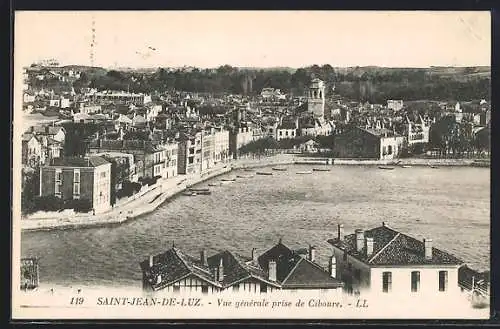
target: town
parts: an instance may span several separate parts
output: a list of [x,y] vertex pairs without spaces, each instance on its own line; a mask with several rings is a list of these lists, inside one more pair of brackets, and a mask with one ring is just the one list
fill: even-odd
[[[61,66],[54,60],[39,62],[25,68],[22,109],[26,123],[22,137],[22,204],[23,222],[51,216],[64,220],[81,213],[96,218],[120,214],[130,204],[146,203],[148,192],[160,186],[163,194],[167,189],[184,190],[208,177],[228,171],[235,163],[260,162],[286,155],[330,163],[340,160],[379,163],[381,169],[392,169],[408,159],[422,164],[466,160],[473,166],[489,166],[491,122],[491,106],[487,89],[474,94],[466,89],[463,93],[470,99],[453,99],[446,94],[442,101],[422,92],[422,99],[384,98],[383,94],[370,91],[372,82],[389,80],[392,75],[358,68],[345,73],[328,65],[299,69],[295,73],[247,71],[227,66],[202,70],[190,67],[150,70],[111,70],[80,66]],[[365,285],[384,292],[404,290],[420,291],[420,282],[426,280],[423,290],[455,292],[459,289],[489,294],[489,277],[467,267],[463,261],[432,246],[432,239],[419,241],[384,225],[345,236],[339,224],[338,237],[328,240],[334,251],[327,271],[316,263],[314,246],[301,255],[280,242],[259,257],[254,250],[248,259],[227,251],[208,257],[204,250],[198,260],[174,248],[141,262],[144,289],[178,291],[189,288],[203,292],[239,291],[268,292],[283,289],[317,289],[358,293]],[[409,70],[394,79],[437,80],[436,76],[450,74],[444,67],[426,70]],[[482,74],[474,68],[466,68],[457,75]],[[173,267],[186,267],[178,273],[166,270]]]

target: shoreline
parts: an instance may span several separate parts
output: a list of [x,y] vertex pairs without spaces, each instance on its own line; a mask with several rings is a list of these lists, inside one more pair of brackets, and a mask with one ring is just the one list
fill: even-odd
[[489,168],[490,166],[479,165],[475,160],[443,159],[418,159],[414,158],[402,159],[398,164],[394,164],[395,160],[362,160],[352,159],[306,158],[299,160],[292,155],[280,154],[274,156],[255,159],[244,158],[228,163],[223,167],[212,168],[207,172],[189,177],[181,175],[162,181],[160,185],[155,186],[131,200],[125,202],[106,212],[95,215],[76,215],[72,220],[67,218],[40,218],[30,219],[21,217],[21,232],[29,232],[99,227],[117,225],[153,212],[164,203],[183,192],[187,189],[210,179],[232,172],[233,170],[252,169],[283,165],[306,165],[339,166],[366,165],[370,166],[387,165],[396,167],[405,166],[484,167]]

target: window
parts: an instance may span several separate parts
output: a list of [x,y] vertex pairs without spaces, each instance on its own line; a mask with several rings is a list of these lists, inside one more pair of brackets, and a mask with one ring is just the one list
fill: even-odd
[[202,293],[204,294],[208,294],[208,285],[203,285],[202,288]]
[[233,290],[234,292],[238,292],[239,290],[239,284],[235,284],[234,286],[233,284]]
[[79,196],[80,194],[80,184],[79,182],[75,182],[73,185],[73,195],[75,196]]
[[106,172],[104,171],[105,172],[101,172],[100,176],[101,178],[105,178],[106,176]]
[[392,147],[390,144],[388,147],[388,155],[391,155],[392,153]]
[[260,285],[260,292],[263,293],[267,293],[267,285],[268,284],[262,283]]
[[392,273],[390,272],[383,272],[382,275],[382,288],[383,292],[389,292],[391,291],[392,283]]
[[279,135],[282,136],[283,134],[282,130],[281,132],[280,130]]
[[439,271],[439,291],[445,291],[447,290],[448,280],[448,271]]
[[387,154],[386,146],[383,146],[383,152],[382,150],[384,156],[385,155]]
[[288,130],[287,132],[286,130],[285,135],[288,136],[289,134]]
[[420,287],[420,272],[418,271],[412,271],[411,274],[411,291],[414,292],[418,292]]

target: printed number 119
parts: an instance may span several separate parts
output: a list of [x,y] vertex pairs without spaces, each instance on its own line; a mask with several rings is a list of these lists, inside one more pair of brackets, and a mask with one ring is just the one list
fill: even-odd
[[72,297],[70,303],[70,304],[75,305],[82,305],[84,301],[84,298],[82,297]]

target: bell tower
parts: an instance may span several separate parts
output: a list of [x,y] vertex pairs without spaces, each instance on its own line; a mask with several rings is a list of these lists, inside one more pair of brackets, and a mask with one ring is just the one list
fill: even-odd
[[323,81],[317,78],[316,78],[311,81],[309,88],[307,97],[308,103],[308,112],[312,113],[315,118],[324,118],[325,98],[325,85]]

